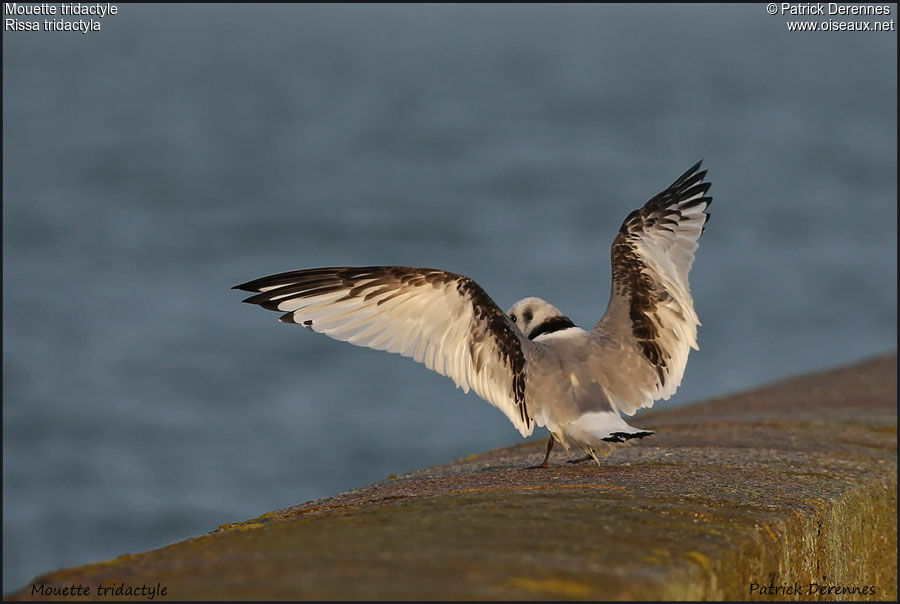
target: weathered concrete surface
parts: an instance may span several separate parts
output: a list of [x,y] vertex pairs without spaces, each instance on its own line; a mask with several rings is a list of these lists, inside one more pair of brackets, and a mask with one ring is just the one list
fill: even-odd
[[[165,586],[168,599],[792,599],[796,595],[782,591],[770,596],[751,592],[751,584],[802,587],[801,599],[820,599],[820,594],[809,595],[809,584],[868,588],[865,594],[830,594],[823,599],[896,600],[897,358],[894,353],[846,367],[787,380],[755,391],[647,415],[635,424],[658,431],[635,446],[619,446],[602,464],[565,465],[563,451],[555,452],[550,470],[524,469],[542,459],[544,442],[530,443],[482,454],[220,528],[213,533],[156,550],[41,575],[32,582],[47,589],[81,584],[91,588],[90,600],[97,597],[96,586]],[[32,598],[31,583],[5,599]]]

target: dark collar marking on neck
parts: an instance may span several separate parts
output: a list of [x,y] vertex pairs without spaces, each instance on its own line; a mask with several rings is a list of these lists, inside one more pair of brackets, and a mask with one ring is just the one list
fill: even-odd
[[554,332],[574,327],[576,326],[568,317],[562,316],[556,316],[546,320],[534,328],[528,336],[529,340],[533,340],[540,335]]

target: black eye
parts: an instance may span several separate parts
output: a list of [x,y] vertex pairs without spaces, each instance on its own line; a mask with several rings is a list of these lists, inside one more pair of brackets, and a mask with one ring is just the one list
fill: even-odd
[[517,320],[515,315],[511,314],[510,313],[509,317],[515,324]]

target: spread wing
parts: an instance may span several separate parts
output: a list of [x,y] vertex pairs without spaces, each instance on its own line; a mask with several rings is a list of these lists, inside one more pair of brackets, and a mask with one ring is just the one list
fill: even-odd
[[533,422],[526,403],[525,380],[526,359],[523,348],[532,345],[477,283],[467,277],[435,269],[393,266],[319,268],[282,273],[250,281],[234,288],[258,293],[243,301],[282,313],[281,322],[301,324],[313,331],[350,343],[406,356],[451,379],[466,392],[470,389],[505,413],[524,437],[532,433]]
[[703,182],[707,172],[699,170],[702,160],[689,169],[668,187],[626,218],[611,247],[612,291],[607,311],[594,331],[616,340],[631,365],[620,374],[631,382],[628,387],[609,389],[623,394],[608,393],[614,406],[629,415],[641,407],[649,407],[659,398],[669,399],[681,382],[690,348],[697,349],[696,338],[699,321],[694,309],[688,279],[698,242],[709,216],[705,211],[713,199],[707,193],[712,183]]

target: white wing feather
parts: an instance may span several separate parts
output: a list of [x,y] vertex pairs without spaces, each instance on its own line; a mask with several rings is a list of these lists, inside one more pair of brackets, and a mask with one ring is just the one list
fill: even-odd
[[331,267],[289,272],[262,278],[235,287],[259,293],[244,300],[283,313],[280,321],[301,324],[316,332],[357,345],[407,356],[442,375],[449,377],[467,393],[470,389],[505,413],[524,437],[533,432],[533,422],[525,401],[525,355],[522,347],[533,346],[480,287],[469,278],[440,270],[409,267],[384,266],[380,267]]

